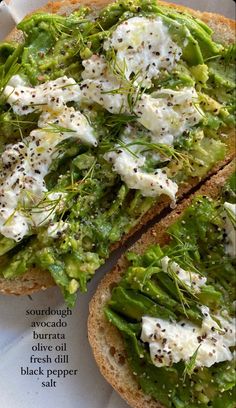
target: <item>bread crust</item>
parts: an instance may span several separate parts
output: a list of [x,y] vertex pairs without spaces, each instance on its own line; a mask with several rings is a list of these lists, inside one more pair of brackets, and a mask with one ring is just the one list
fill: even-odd
[[[54,282],[51,276],[48,272],[41,271],[36,268],[32,268],[24,275],[12,280],[7,280],[0,277],[0,293],[5,294],[10,294],[23,295],[32,293],[36,291],[43,290],[48,287],[52,286]],[[215,31],[215,39],[224,43],[230,43],[235,41],[236,26],[236,22],[218,14],[197,11],[189,8],[171,3],[160,1],[159,4],[163,5],[167,5],[181,11],[186,11],[195,17],[202,19],[205,22]],[[55,13],[63,15],[68,15],[80,7],[78,6],[89,6],[94,9],[99,9],[112,2],[109,0],[95,0],[91,1],[87,0],[69,0],[65,1],[50,2],[38,11]],[[177,196],[179,200],[187,194],[201,182],[218,171],[231,160],[235,157],[235,134],[232,130],[228,135],[226,143],[229,147],[227,156],[219,163],[210,170],[207,175],[200,180],[197,178],[191,178],[185,183],[180,186]],[[162,196],[160,200],[141,218],[130,232],[122,237],[121,240],[111,246],[111,252],[122,245],[128,238],[145,225],[156,216],[162,213],[165,209],[169,208],[170,202],[169,197]],[[22,32],[15,28],[5,40],[21,43],[23,38]]]
[[[89,307],[88,330],[88,337],[96,361],[101,373],[105,378],[129,405],[134,408],[160,408],[163,406],[151,397],[144,394],[136,382],[135,377],[132,373],[127,361],[125,347],[121,334],[106,318],[104,314],[103,309],[106,303],[110,298],[112,289],[120,280],[128,265],[125,255],[123,255],[113,270],[105,276],[99,285],[94,296],[91,301]],[[133,246],[131,250],[137,254],[143,254],[149,245],[158,244],[162,246],[168,243],[169,237],[166,232],[167,228],[177,220],[183,213],[185,209],[189,206],[196,195],[205,195],[212,198],[217,198],[225,181],[235,168],[235,161],[233,161],[217,174],[210,179],[194,194],[179,204],[176,209],[146,232]]]
[[0,292],[1,294],[27,295],[31,294],[40,290],[45,290],[50,287],[56,285],[51,275],[47,272],[41,270],[37,268],[31,268],[23,275],[18,277],[13,280],[9,279],[0,278]]

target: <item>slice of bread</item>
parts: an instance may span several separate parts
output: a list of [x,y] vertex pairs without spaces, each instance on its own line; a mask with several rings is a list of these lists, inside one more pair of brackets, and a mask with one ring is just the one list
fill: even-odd
[[[123,398],[134,408],[157,408],[161,407],[160,403],[142,392],[132,373],[127,361],[125,347],[121,334],[106,318],[103,310],[105,305],[110,298],[112,290],[119,280],[129,264],[124,254],[118,262],[115,268],[103,279],[98,287],[96,292],[90,303],[90,312],[88,320],[88,337],[95,359],[102,374],[106,379]],[[164,218],[146,233],[142,235],[141,239],[137,241],[131,249],[134,253],[141,254],[151,245],[156,244],[164,245],[168,243],[169,237],[166,232],[167,228],[177,220],[183,213],[185,209],[189,206],[196,195],[204,195],[213,198],[218,198],[225,181],[235,168],[235,162],[231,162],[222,170],[205,183],[199,190],[181,203],[170,214]]]
[[[7,294],[15,294],[20,295],[32,293],[36,291],[46,289],[54,284],[53,280],[48,272],[41,271],[36,268],[32,268],[24,275],[12,280],[7,280],[0,277],[0,293]],[[185,7],[159,1],[159,4],[167,5],[181,11],[187,11],[195,17],[200,18],[210,26],[214,31],[214,38],[218,41],[225,44],[229,44],[235,41],[236,25],[234,21],[220,15],[193,10]],[[50,12],[59,14],[68,15],[82,5],[89,5],[91,8],[100,9],[111,2],[105,0],[94,0],[91,2],[88,0],[71,0],[69,1],[62,1],[49,3],[38,11]],[[157,215],[161,213],[164,209],[169,207],[171,201],[166,196],[162,196],[160,200],[141,218],[133,229],[129,233],[124,235],[120,241],[111,246],[111,251],[120,246],[136,231]],[[206,176],[205,179],[214,174],[232,159],[235,155],[235,133],[231,130],[226,139],[228,146],[228,153],[224,160],[214,166]],[[199,184],[200,180],[196,178],[189,178],[188,182],[181,185],[178,192],[178,200],[183,197]],[[23,36],[19,30],[14,29],[7,38],[8,41],[22,42]]]

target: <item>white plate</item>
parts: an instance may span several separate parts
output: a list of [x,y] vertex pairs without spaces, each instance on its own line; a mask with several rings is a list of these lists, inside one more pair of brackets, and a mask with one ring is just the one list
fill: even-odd
[[[34,294],[31,299],[27,296],[18,297],[0,296],[0,351],[1,355],[0,366],[0,408],[52,408],[127,408],[126,404],[112,392],[112,388],[104,381],[94,361],[87,339],[87,327],[88,303],[99,279],[98,275],[89,286],[88,293],[80,296],[72,315],[62,320],[67,322],[66,329],[35,329],[31,327],[32,321],[40,321],[39,317],[26,316],[26,310],[33,309],[45,309],[49,306],[53,309],[61,309],[65,308],[62,298],[57,288],[53,288],[41,293]],[[32,346],[39,343],[33,339],[33,330],[42,333],[65,333],[69,360],[69,364],[29,364],[30,355],[42,357],[48,353],[32,351]],[[42,388],[41,382],[47,380],[45,376],[21,376],[21,367],[26,368],[27,365],[32,369],[40,366],[44,369],[78,369],[78,375],[57,380],[56,388]],[[60,345],[64,340],[38,340],[44,345]],[[50,317],[40,319],[46,322],[59,319]],[[49,357],[55,357],[58,353],[49,352]]]

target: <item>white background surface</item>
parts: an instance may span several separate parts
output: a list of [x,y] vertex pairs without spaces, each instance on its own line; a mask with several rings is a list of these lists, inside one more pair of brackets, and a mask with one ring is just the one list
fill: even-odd
[[[34,295],[32,299],[25,297],[0,296],[0,408],[108,408],[127,408],[127,406],[103,379],[98,370],[92,356],[87,339],[87,327],[88,304],[97,284],[106,269],[107,272],[115,260],[114,258],[99,272],[89,286],[88,294],[80,296],[72,315],[66,319],[68,326],[65,330],[69,353],[69,367],[79,370],[78,375],[65,380],[59,380],[56,388],[42,389],[38,377],[20,376],[20,367],[28,365],[32,345],[36,343],[32,339],[32,331],[30,325],[33,318],[26,318],[26,310],[30,308],[40,309],[49,307],[54,308],[64,308],[63,301],[57,287]],[[4,2],[0,4],[0,39],[5,37],[15,24],[22,19],[25,14],[45,3],[45,0],[13,0],[8,2],[7,7]],[[233,0],[212,0],[206,1],[202,0],[194,1],[183,0],[173,2],[187,5],[197,9],[219,12],[233,19],[235,15],[235,6]],[[49,368],[54,368],[52,363]]]

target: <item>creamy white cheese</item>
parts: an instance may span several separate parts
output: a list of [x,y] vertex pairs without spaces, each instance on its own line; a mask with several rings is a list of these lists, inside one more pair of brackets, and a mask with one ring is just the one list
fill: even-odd
[[19,75],[15,75],[11,77],[7,85],[12,87],[15,88],[18,86],[26,86],[28,85],[25,79],[24,79]]
[[169,89],[162,89],[154,93],[155,97],[149,95],[143,94],[135,107],[135,112],[138,116],[138,120],[144,127],[152,132],[152,141],[158,143],[172,144],[175,138],[181,135],[185,131],[189,129],[201,121],[202,117],[201,109],[195,107],[198,100],[198,96],[196,91],[193,87],[189,87],[176,91]]
[[58,153],[58,144],[66,139],[73,137],[87,144],[97,145],[95,134],[86,117],[80,112],[71,107],[66,106],[67,101],[80,101],[80,88],[72,78],[62,77],[34,87],[27,86],[20,76],[13,76],[4,91],[8,102],[17,114],[22,115],[38,110],[42,111],[38,123],[39,129],[34,130],[23,141],[7,146],[1,157],[2,165],[2,172],[0,180],[0,233],[19,242],[31,229],[44,224],[54,218],[56,213],[60,208],[65,197],[63,192],[48,193],[44,180],[50,169],[51,163]]
[[[56,147],[59,142],[65,139],[65,135],[58,133],[52,133],[41,130],[34,130],[24,141],[8,146],[2,155],[3,170],[1,176],[0,216],[0,232],[5,236],[20,241],[28,232],[31,226],[35,226],[39,225],[38,218],[40,215],[40,223],[53,211],[54,204],[50,204],[51,199],[47,196],[47,203],[46,208],[37,208],[37,205],[42,201],[47,191],[44,179],[49,170]],[[32,213],[29,209],[33,207],[36,207]]]
[[[74,111],[74,109],[65,107],[58,117],[58,113],[43,112],[39,120],[39,125],[45,128],[34,130],[22,141],[12,145],[8,145],[2,155],[2,171],[0,183],[1,192],[0,197],[0,233],[9,238],[19,241],[29,232],[30,228],[42,225],[54,217],[55,213],[58,209],[58,205],[61,200],[62,193],[48,194],[46,197],[47,189],[43,178],[48,174],[53,159],[57,153],[57,144],[72,136],[80,140],[84,140],[88,143],[96,144],[96,140],[94,136],[93,131],[87,120],[80,112]],[[69,130],[61,131],[49,126],[50,122]],[[42,200],[42,205],[38,205]]]
[[112,49],[116,51],[116,57],[115,61],[116,65],[124,74],[128,80],[132,74],[136,76],[135,84],[142,84],[142,86],[148,88],[152,84],[151,79],[156,77],[160,74],[160,69],[172,70],[182,55],[182,50],[177,44],[173,42],[169,33],[168,28],[160,17],[154,19],[143,17],[133,17],[121,23],[117,27],[112,33],[110,38],[104,42],[104,49],[108,50]]
[[[198,102],[198,96],[194,87],[186,87],[178,91],[168,89],[161,89],[151,95],[143,94],[135,104],[133,109],[137,117],[138,122],[151,132],[153,143],[159,143],[172,144],[174,140],[184,132],[200,122],[203,116],[200,108],[195,106]],[[87,103],[92,103],[96,102],[110,112],[115,114],[120,113],[130,113],[129,105],[127,100],[128,90],[127,85],[113,73],[109,69],[103,56],[93,55],[90,59],[83,61],[85,69],[82,75],[84,79],[80,85],[82,100]]]
[[178,188],[177,184],[168,178],[165,172],[165,169],[157,169],[154,174],[145,172],[140,169],[145,163],[145,157],[141,156],[137,158],[133,156],[128,152],[124,150],[120,149],[121,150],[109,152],[104,156],[106,160],[113,163],[113,170],[120,175],[122,180],[126,183],[128,187],[132,189],[136,189],[140,190],[142,195],[152,197],[158,196],[163,194],[169,196],[173,202],[175,198]]
[[[235,338],[236,334],[235,329],[236,320],[228,316],[224,318],[220,315],[210,317],[208,308],[204,306],[202,310],[203,317],[202,326],[200,327],[190,322],[185,320],[179,322],[175,322],[147,316],[142,317],[142,326],[141,341],[149,343],[150,354],[153,364],[158,367],[169,366],[180,361],[188,362],[195,352],[197,351],[196,359],[195,363],[196,367],[204,366],[209,367],[216,363],[228,360],[232,360],[233,354],[230,349],[235,343]],[[219,326],[214,317],[220,322]]]
[[202,286],[206,283],[207,279],[207,278],[202,276],[197,273],[191,271],[187,271],[180,267],[176,262],[171,260],[168,256],[166,256],[161,259],[161,264],[163,271],[167,273],[169,269],[170,270],[175,274],[177,275],[178,279],[182,281],[185,285],[189,286],[195,293],[199,292]]
[[23,237],[28,234],[29,229],[28,220],[26,216],[19,211],[15,211],[18,203],[17,199],[17,195],[11,189],[7,190],[3,189],[1,185],[0,196],[0,230],[1,234],[8,238],[12,238],[16,240],[16,241],[20,241]]
[[122,86],[122,82],[116,76],[110,72],[108,68],[104,56],[93,55],[91,58],[84,61],[83,62],[85,69],[82,74],[82,78],[84,79],[80,85],[81,95],[82,100],[87,103],[96,103],[102,106],[107,110],[112,113],[116,114],[127,110],[127,98],[121,91]]
[[65,76],[33,87],[25,86],[18,77],[12,77],[10,84],[5,87],[4,92],[8,102],[12,107],[15,113],[21,115],[25,115],[38,110],[42,110],[46,106],[52,110],[55,111],[62,109],[64,104],[70,101],[80,101],[80,89],[73,78],[69,78]]
[[232,257],[236,257],[236,204],[232,204],[227,202],[224,203],[225,213],[225,218],[226,216],[225,223],[225,229],[227,236],[227,242],[225,247],[226,253]]
[[84,70],[82,73],[82,77],[84,80],[87,79],[95,79],[103,77],[110,73],[108,73],[108,70],[107,63],[105,57],[102,55],[93,54],[90,58],[83,61],[82,64],[84,66]]
[[94,133],[94,129],[90,126],[87,119],[80,111],[76,111],[73,107],[67,107],[65,106],[59,115],[58,112],[53,112],[45,111],[41,114],[37,125],[41,128],[47,128],[50,132],[56,131],[60,131],[61,135],[67,138],[71,137],[78,138],[82,142],[86,144],[90,144],[97,147],[97,141]]

